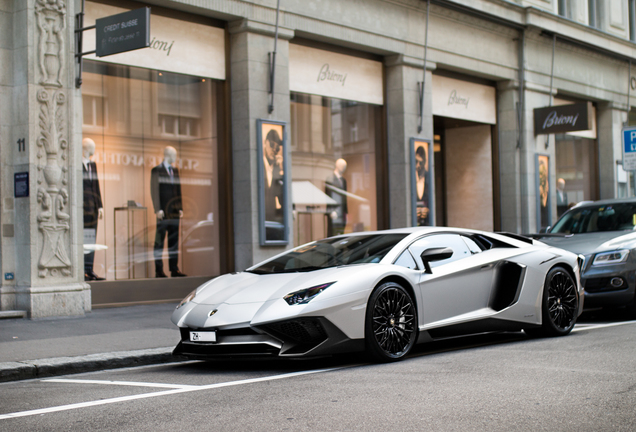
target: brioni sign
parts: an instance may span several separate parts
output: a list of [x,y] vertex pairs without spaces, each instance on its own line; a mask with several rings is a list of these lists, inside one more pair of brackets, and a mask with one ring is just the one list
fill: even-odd
[[290,90],[292,91],[367,103],[379,105],[383,104],[383,91],[382,66],[380,62],[293,44],[289,44],[289,62]]
[[433,114],[439,116],[472,121],[489,124],[496,124],[496,95],[495,88],[488,86],[437,75],[433,75],[432,83],[433,105]]

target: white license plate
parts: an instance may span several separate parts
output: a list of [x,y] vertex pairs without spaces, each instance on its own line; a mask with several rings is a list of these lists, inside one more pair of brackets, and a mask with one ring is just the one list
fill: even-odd
[[216,342],[216,332],[212,331],[198,332],[194,331],[190,331],[190,341],[197,342]]

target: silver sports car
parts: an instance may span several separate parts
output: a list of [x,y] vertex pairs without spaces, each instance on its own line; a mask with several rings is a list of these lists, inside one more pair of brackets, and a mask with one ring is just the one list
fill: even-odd
[[497,234],[465,229],[438,227],[422,227],[348,234],[310,243],[282,253],[243,272],[223,275],[200,286],[181,302],[172,315],[172,321],[180,328],[181,340],[173,354],[195,359],[210,359],[224,356],[265,355],[288,357],[314,356],[365,350],[378,361],[398,360],[408,354],[416,343],[463,335],[495,331],[524,331],[532,335],[560,336],[570,333],[583,308],[583,294],[579,272],[583,257],[513,234]]

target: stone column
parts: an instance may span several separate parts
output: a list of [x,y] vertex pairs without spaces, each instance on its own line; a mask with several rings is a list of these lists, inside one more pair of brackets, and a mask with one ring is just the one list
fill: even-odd
[[521,198],[520,153],[521,137],[519,133],[519,123],[518,106],[519,94],[518,81],[502,81],[498,83],[497,93],[499,148],[500,196],[501,208],[501,230],[515,233],[522,232],[521,215],[522,204]]
[[[235,270],[242,270],[257,262],[279,253],[292,246],[292,235],[289,244],[285,247],[261,247],[259,242],[258,193],[257,127],[256,123],[259,118],[287,122],[287,132],[289,141],[290,104],[289,77],[288,71],[289,47],[288,41],[293,37],[293,30],[279,28],[276,59],[274,109],[272,113],[268,113],[269,67],[268,54],[274,50],[275,26],[247,20],[242,20],[230,23],[230,50],[232,126],[233,188],[235,261]],[[290,167],[291,157],[290,146],[288,144],[285,159]],[[288,225],[292,230],[291,203],[286,203],[289,207],[289,216]],[[291,198],[291,176],[289,176],[288,191]]]
[[[412,216],[411,187],[411,159],[410,138],[433,140],[432,92],[432,72],[435,68],[435,63],[427,62],[424,110],[423,130],[418,133],[419,107],[419,97],[418,82],[423,81],[423,60],[417,58],[401,55],[385,58],[386,84],[386,100],[388,148],[388,164],[390,228],[396,228],[413,226]],[[434,170],[433,155],[429,155],[430,177],[434,179]]]
[[[12,36],[13,64],[12,76],[4,90],[10,94],[11,108],[2,119],[2,218],[3,228],[2,247],[2,274],[14,273],[14,281],[2,280],[2,308],[25,310],[30,318],[82,315],[91,309],[89,286],[83,282],[83,271],[81,203],[81,147],[74,129],[77,95],[74,85],[74,2],[66,0],[29,0],[22,2],[13,2],[12,20],[14,24]],[[28,173],[29,197],[14,197],[13,173]]]

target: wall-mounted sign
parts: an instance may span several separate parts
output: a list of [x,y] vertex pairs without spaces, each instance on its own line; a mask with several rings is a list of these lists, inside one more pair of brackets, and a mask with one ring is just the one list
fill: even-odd
[[14,173],[14,197],[16,198],[29,197],[29,172],[23,172],[19,173]]
[[622,168],[626,171],[631,171],[636,170],[636,127],[625,127],[622,131],[623,164]]
[[96,19],[96,39],[98,42],[96,48],[96,56],[101,57],[148,47],[150,44],[150,7],[146,7]]
[[383,79],[381,62],[351,56],[289,43],[289,78],[291,91],[318,95],[379,105],[383,105]]
[[489,124],[496,124],[496,91],[494,87],[464,81],[437,75],[433,75],[432,83],[433,111],[433,115],[472,121]]
[[536,108],[534,110],[534,135],[590,130],[591,128],[593,111],[591,102],[584,102],[574,104]]
[[[225,36],[224,29],[152,14],[152,27],[148,49],[121,53],[102,58],[91,55],[83,57],[86,59],[179,73],[217,79],[225,79]],[[85,26],[93,25],[98,18],[113,15],[128,11],[123,8],[86,1],[86,7]],[[84,33],[84,51],[90,51],[95,49],[95,32],[89,31]]]

